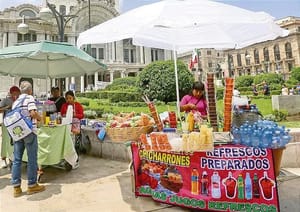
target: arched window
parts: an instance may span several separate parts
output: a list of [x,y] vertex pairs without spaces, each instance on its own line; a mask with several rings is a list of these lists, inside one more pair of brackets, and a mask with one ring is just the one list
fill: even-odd
[[123,42],[123,56],[124,62],[129,63],[135,63],[136,61],[136,48],[132,43],[132,39],[124,39]]
[[269,51],[267,47],[266,46],[263,50],[264,57],[264,61],[267,62],[269,61]]
[[239,54],[237,54],[237,62],[238,66],[242,66],[241,55]]
[[280,55],[279,45],[278,47],[277,43],[274,47],[274,55],[275,61],[277,61],[281,60]]
[[293,58],[292,57],[292,50],[291,45],[288,41],[285,45],[286,58],[289,59]]
[[254,51],[254,60],[255,64],[259,64],[260,63],[259,56],[259,52],[256,48]]
[[66,6],[64,5],[60,5],[59,8],[59,13],[63,15],[66,15]]
[[19,13],[20,18],[21,17],[24,17],[22,16],[29,17],[36,17],[36,13],[34,11],[27,9],[22,11]]
[[251,56],[248,52],[247,50],[245,53],[245,57],[246,65],[249,66],[250,64],[250,60]]

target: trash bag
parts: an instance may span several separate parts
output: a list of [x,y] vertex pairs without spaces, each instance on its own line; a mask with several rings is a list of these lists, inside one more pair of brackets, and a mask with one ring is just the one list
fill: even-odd
[[86,154],[90,151],[91,147],[91,143],[88,135],[86,135],[81,133],[76,135],[75,136],[75,148],[76,152],[78,155],[81,154]]

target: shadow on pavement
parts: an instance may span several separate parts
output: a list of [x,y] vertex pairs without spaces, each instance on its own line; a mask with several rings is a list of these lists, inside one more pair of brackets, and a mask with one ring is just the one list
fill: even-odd
[[50,166],[44,168],[44,173],[41,178],[41,183],[71,184],[74,183],[84,183],[90,181],[108,176],[124,171],[128,169],[128,165],[126,163],[122,163],[118,162],[89,156],[81,155],[79,160],[80,164],[79,168],[69,171],[65,171],[65,170]]

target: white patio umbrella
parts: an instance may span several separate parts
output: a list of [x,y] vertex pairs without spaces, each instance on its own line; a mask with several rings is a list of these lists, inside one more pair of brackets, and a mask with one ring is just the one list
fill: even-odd
[[139,7],[81,33],[78,38],[77,43],[79,47],[85,44],[107,43],[124,39],[132,38],[134,45],[171,50],[174,52],[174,60],[176,84],[177,104],[179,114],[179,95],[176,54],[178,52],[183,52],[197,48],[214,48],[218,49],[241,48],[256,43],[274,39],[280,36],[284,36],[288,35],[288,31],[280,28],[277,24],[274,23],[274,18],[265,12],[255,12],[229,5],[209,0],[166,0],[159,2]]

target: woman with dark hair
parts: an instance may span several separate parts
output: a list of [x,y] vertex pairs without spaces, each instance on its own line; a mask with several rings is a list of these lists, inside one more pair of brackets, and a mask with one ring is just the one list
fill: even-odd
[[183,112],[197,111],[202,115],[200,116],[206,117],[207,115],[207,104],[205,96],[205,88],[203,83],[201,82],[194,82],[192,88],[191,93],[184,96],[182,99],[180,103],[180,111]]
[[61,110],[62,105],[65,103],[66,103],[66,101],[64,97],[62,96],[60,96],[60,91],[59,87],[52,87],[51,90],[51,95],[53,96],[48,99],[52,101],[55,103],[57,112],[60,112]]
[[84,118],[84,111],[82,105],[78,102],[75,101],[75,96],[73,91],[70,90],[65,93],[66,104],[65,102],[61,107],[61,114],[63,117],[66,116],[67,110],[69,105],[72,105],[73,109],[73,118],[81,119]]
[[72,126],[71,130],[74,136],[74,142],[76,153],[77,151],[78,158],[76,162],[77,163],[73,165],[73,169],[75,169],[79,167],[79,157],[80,149],[79,149],[81,141],[80,124],[80,119],[84,118],[84,112],[83,107],[80,103],[75,101],[75,96],[73,91],[70,90],[65,93],[65,95],[66,103],[63,104],[61,108],[61,114],[64,118],[66,116],[68,108],[71,105],[73,109],[73,113]]

